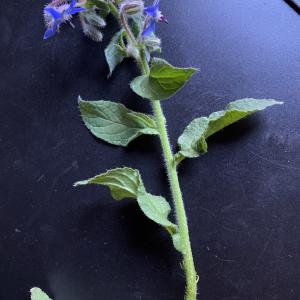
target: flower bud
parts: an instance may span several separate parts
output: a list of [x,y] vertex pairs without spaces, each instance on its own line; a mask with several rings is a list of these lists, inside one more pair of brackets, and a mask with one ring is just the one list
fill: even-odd
[[139,15],[142,15],[144,10],[144,2],[141,0],[126,0],[122,2],[120,6],[120,12],[126,14],[126,15],[131,17]]
[[150,35],[152,36],[148,36],[144,38],[144,42],[147,47],[152,48],[156,48],[161,46],[161,40],[157,37],[154,35]]
[[138,49],[130,44],[128,44],[126,50],[126,52],[128,56],[133,58],[137,60],[139,57],[139,53]]
[[155,52],[161,53],[161,40],[157,37],[155,35],[151,35],[144,38],[144,43],[146,47],[150,53]]

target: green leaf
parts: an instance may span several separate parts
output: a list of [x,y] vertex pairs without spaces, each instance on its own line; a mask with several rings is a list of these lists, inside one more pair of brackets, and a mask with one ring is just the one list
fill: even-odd
[[110,170],[105,173],[101,174],[89,179],[77,182],[73,185],[75,186],[91,184],[95,184],[107,186],[110,190],[113,198],[116,200],[121,200],[125,198],[132,198],[137,199],[138,190],[143,189],[143,184],[138,170],[133,169],[126,167],[122,168],[118,168]]
[[221,111],[213,113],[209,116],[209,127],[207,131],[205,136],[206,138],[210,136],[219,131],[225,127],[238,121],[241,119],[246,117],[258,111],[264,110],[266,108],[274,105],[283,104],[283,102],[279,102],[275,100],[271,99],[262,99],[244,98],[246,99],[237,100],[233,102],[229,103],[225,111]]
[[110,190],[113,198],[116,200],[121,200],[125,198],[131,198],[136,199],[139,206],[142,211],[147,217],[167,230],[172,237],[174,246],[177,250],[182,252],[182,248],[177,230],[177,225],[171,222],[168,218],[171,208],[168,202],[162,196],[155,196],[149,193],[147,193],[143,184],[139,171],[135,169],[124,167],[110,170],[104,173],[83,181],[76,182],[73,186],[77,186],[91,184],[95,184],[107,186]]
[[107,16],[110,12],[110,10],[107,2],[102,0],[90,0],[85,4],[87,7],[88,8],[92,8],[96,7],[98,11],[100,16],[103,17],[107,17]]
[[51,300],[47,295],[47,294],[43,292],[40,288],[34,287],[33,289],[32,287],[30,291],[31,295],[31,300]]
[[198,118],[193,120],[186,128],[183,133],[178,140],[178,144],[180,148],[180,155],[184,157],[194,158],[199,156],[199,154],[204,154],[207,150],[207,145],[205,139],[205,134],[207,130],[209,122],[209,118],[204,117]]
[[101,139],[113,145],[126,146],[134,139],[143,134],[154,135],[158,134],[155,121],[150,116],[127,109],[124,105],[114,102],[101,100],[99,101],[84,101],[79,98],[79,106],[82,118],[85,124],[92,134]]
[[152,100],[162,100],[170,98],[172,96],[184,86],[190,78],[197,70],[194,68],[178,68],[171,65],[164,60],[157,58],[153,58],[151,67],[149,75],[143,75],[136,78],[131,82],[131,87],[134,92],[140,96]]
[[177,164],[185,158],[193,158],[198,156],[207,152],[207,145],[206,140],[208,137],[221,130],[225,127],[234,123],[258,111],[260,111],[270,106],[283,103],[270,99],[258,99],[246,98],[229,103],[226,110],[212,113],[209,117],[203,117],[194,119],[186,128],[178,140],[178,143],[180,150],[175,156],[175,160]]
[[144,24],[144,18],[141,16],[133,16],[131,19],[131,29],[133,33],[136,38],[139,38],[143,30]]
[[179,232],[177,231],[171,235],[173,243],[175,249],[183,254],[185,254],[185,252],[186,252],[180,236]]
[[139,192],[138,196],[137,201],[141,209],[148,218],[160,225],[166,228],[170,234],[176,231],[177,226],[168,220],[168,216],[171,210],[171,208],[168,202],[163,197],[159,196],[155,196],[150,194],[143,191]]
[[111,41],[104,51],[105,53],[106,60],[108,64],[110,72],[108,76],[110,77],[112,73],[118,64],[120,64],[126,56],[126,53],[125,48],[123,51],[123,30],[121,30],[118,32],[113,36]]

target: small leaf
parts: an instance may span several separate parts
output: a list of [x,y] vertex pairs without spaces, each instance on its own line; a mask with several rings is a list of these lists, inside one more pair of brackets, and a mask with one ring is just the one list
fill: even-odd
[[82,118],[85,124],[92,134],[101,139],[113,145],[126,146],[134,139],[143,134],[154,135],[158,134],[155,121],[150,116],[127,109],[124,105],[114,102],[101,100],[99,101],[84,101],[79,98],[79,106]]
[[120,48],[122,49],[122,42],[123,30],[122,30],[118,32],[113,36],[111,41],[105,50],[105,54],[106,60],[108,64],[110,72],[108,76],[111,76],[112,73],[118,64],[120,64],[123,60],[126,57],[125,52],[121,51]]
[[132,24],[131,25],[131,29],[133,33],[136,38],[139,38],[143,30],[144,24],[144,18],[141,16],[133,16],[131,19]]
[[175,232],[175,233],[171,235],[172,237],[173,244],[175,249],[183,254],[185,254],[186,251],[185,250],[183,243],[182,243],[180,235],[178,231]]
[[181,136],[179,137],[178,142],[180,149],[180,154],[184,157],[194,158],[200,156],[198,155],[207,152],[207,145],[204,137],[208,127],[209,122],[208,118],[203,117],[199,118],[193,120],[186,128]]
[[107,16],[110,12],[110,10],[107,2],[103,0],[90,0],[84,5],[88,7],[88,8],[92,8],[94,9],[96,7],[98,11],[100,16],[103,17],[107,17]]
[[126,167],[122,168],[118,168],[110,170],[105,173],[101,174],[89,179],[77,182],[73,185],[75,186],[91,184],[95,184],[107,186],[110,190],[113,198],[116,200],[121,200],[125,198],[132,198],[137,199],[137,194],[139,189],[143,189],[143,184],[138,170],[133,169]]
[[131,87],[134,92],[140,96],[152,100],[161,100],[168,99],[183,87],[190,78],[197,70],[194,68],[178,68],[171,65],[164,60],[157,58],[153,58],[151,67],[149,75],[143,75],[136,78],[131,82]]
[[195,118],[186,128],[178,140],[178,144],[181,150],[175,155],[175,160],[177,164],[185,158],[193,158],[198,156],[207,152],[207,146],[206,139],[210,136],[227,126],[232,124],[256,112],[264,109],[270,106],[283,103],[270,99],[258,99],[246,98],[229,103],[226,110],[213,113],[208,117]]
[[40,288],[34,287],[33,289],[32,287],[30,291],[31,295],[31,300],[51,300],[47,295],[47,294],[43,292]]
[[159,196],[155,196],[150,194],[143,191],[139,192],[137,200],[139,205],[141,209],[148,218],[160,225],[166,228],[170,234],[176,231],[177,226],[168,220],[168,216],[171,210],[171,208],[168,202],[163,197]]

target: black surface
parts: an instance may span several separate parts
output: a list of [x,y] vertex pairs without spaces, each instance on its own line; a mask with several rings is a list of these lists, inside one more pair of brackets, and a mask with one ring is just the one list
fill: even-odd
[[299,0],[295,1],[296,0],[284,0],[287,4],[299,14],[300,14],[300,9]]
[[[111,99],[122,102],[132,109],[149,112],[149,105],[132,94],[127,83],[139,72],[131,62],[120,66],[111,80],[106,80],[107,70],[103,50],[116,26],[111,18],[102,44],[97,44],[83,37],[78,26],[76,32],[64,25],[60,35],[46,42],[42,40],[44,29],[41,13],[44,1],[15,0],[9,2],[1,1],[0,70],[1,118],[0,147],[1,151],[0,246],[0,300],[30,299],[28,291],[32,286],[40,286],[56,300],[183,299],[184,281],[179,264],[179,255],[174,251],[167,235],[155,224],[145,219],[133,201],[114,202],[105,188],[90,187],[72,188],[72,182],[90,177],[107,169],[125,165],[139,169],[149,192],[170,197],[163,170],[159,142],[153,137],[141,137],[126,149],[113,147],[93,138],[82,124],[77,107],[77,94],[87,99]],[[300,169],[299,112],[300,62],[299,16],[283,1],[265,0],[239,1],[186,0],[182,1],[162,1],[162,8],[171,24],[159,26],[159,33],[163,40],[163,56],[175,65],[200,67],[201,71],[175,98],[163,104],[168,121],[170,134],[173,143],[191,119],[224,108],[227,102],[245,97],[272,98],[285,101],[285,106],[271,108],[225,130],[210,140],[209,153],[201,158],[184,162],[180,170],[182,187],[188,214],[195,261],[200,277],[200,300],[239,300],[300,299],[300,237],[299,233],[300,217],[299,187]]]

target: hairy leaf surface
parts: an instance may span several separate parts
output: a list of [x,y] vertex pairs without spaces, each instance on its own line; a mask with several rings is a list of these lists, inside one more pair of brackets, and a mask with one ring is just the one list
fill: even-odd
[[136,199],[138,194],[138,190],[142,188],[143,184],[138,170],[133,169],[131,168],[126,167],[122,168],[118,168],[110,170],[105,173],[101,174],[89,179],[77,182],[73,185],[75,186],[91,184],[95,184],[107,186],[110,190],[113,198],[116,200],[121,200],[125,198],[132,198]]
[[134,139],[143,134],[154,135],[158,134],[155,121],[150,116],[127,109],[124,105],[114,102],[101,100],[97,101],[84,101],[79,98],[79,106],[82,118],[85,124],[92,134],[105,141],[114,145],[126,146]]
[[207,117],[196,118],[188,125],[178,140],[180,151],[175,155],[175,159],[178,164],[183,158],[193,158],[198,156],[207,152],[207,145],[206,140],[208,137],[221,130],[225,127],[234,123],[258,111],[264,110],[266,108],[278,104],[283,104],[272,99],[258,99],[246,98],[229,103],[226,110],[215,112]]
[[159,224],[167,229],[171,233],[175,231],[177,226],[168,220],[168,216],[171,210],[171,208],[169,204],[166,200],[166,199],[160,196],[155,196],[148,193],[142,192],[140,192],[137,199],[139,206],[146,216],[158,224]]
[[110,72],[108,76],[111,76],[112,73],[118,64],[120,64],[126,56],[126,52],[122,49],[122,40],[123,30],[122,30],[118,32],[112,37],[111,41],[104,51],[105,53],[106,60],[108,64]]
[[177,231],[171,235],[173,244],[175,249],[183,254],[185,254],[185,252],[186,252],[180,236],[180,235],[178,231]]
[[144,75],[136,77],[131,83],[131,87],[134,92],[140,96],[152,100],[161,100],[168,99],[183,87],[194,73],[196,72],[196,68],[178,68],[171,65],[164,60],[157,58],[153,58],[151,67],[149,75]]
[[102,17],[106,17],[110,12],[109,6],[105,0],[90,0],[85,4],[88,8],[92,8],[96,7],[100,16]]

